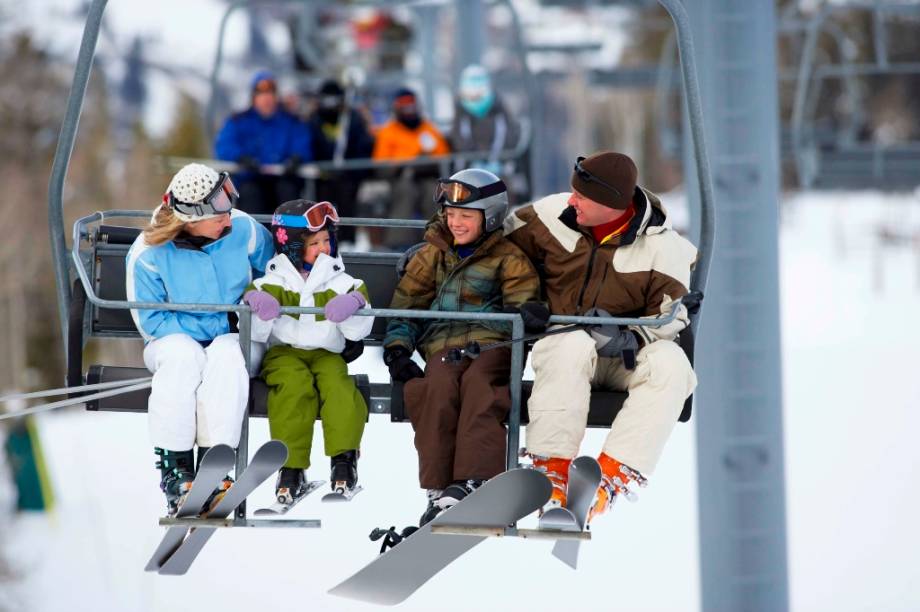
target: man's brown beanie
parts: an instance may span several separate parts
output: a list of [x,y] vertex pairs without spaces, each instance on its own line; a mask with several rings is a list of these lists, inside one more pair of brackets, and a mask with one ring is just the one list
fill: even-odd
[[609,207],[622,210],[627,208],[631,202],[637,183],[637,168],[630,156],[610,151],[602,151],[583,159],[580,163],[581,171],[576,167],[572,174],[571,185],[574,190],[592,200]]

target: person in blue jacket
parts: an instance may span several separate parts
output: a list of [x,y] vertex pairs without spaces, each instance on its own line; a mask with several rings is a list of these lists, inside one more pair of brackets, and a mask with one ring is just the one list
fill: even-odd
[[[310,132],[305,123],[285,110],[279,103],[276,78],[271,72],[263,70],[256,73],[251,82],[251,104],[249,108],[228,118],[216,137],[215,150],[217,159],[239,163],[241,169],[232,175],[240,194],[239,208],[253,214],[270,214],[280,202],[298,199],[305,183],[298,173],[298,166],[313,159]],[[282,164],[284,168],[280,175],[270,175],[261,173],[261,165]]]
[[[191,486],[197,465],[193,459],[193,447],[198,444],[198,464],[207,450],[216,443],[237,447],[248,399],[249,375],[234,327],[227,312],[196,312],[150,309],[131,310],[132,317],[145,343],[143,355],[145,366],[154,374],[148,405],[148,422],[151,441],[160,457],[161,487],[167,498],[168,513],[175,513]],[[274,251],[271,234],[245,212],[233,209],[238,194],[228,174],[220,173],[202,164],[187,164],[173,177],[149,224],[130,247],[126,264],[126,292],[128,301],[164,303],[238,304],[246,287],[263,272]],[[215,492],[215,496],[230,486],[229,477]]]

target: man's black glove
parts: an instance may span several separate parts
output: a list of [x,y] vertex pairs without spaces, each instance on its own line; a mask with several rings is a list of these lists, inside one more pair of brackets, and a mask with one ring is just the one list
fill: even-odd
[[242,171],[244,172],[261,173],[261,165],[258,159],[252,156],[243,155],[237,161]]
[[525,327],[525,331],[529,333],[542,333],[547,327],[551,314],[548,308],[541,302],[532,301],[524,303],[520,307],[508,306],[504,307],[503,312],[510,313],[520,313]]
[[384,361],[388,368],[392,379],[397,382],[404,383],[414,378],[419,378],[424,376],[424,372],[411,358],[411,352],[405,348],[400,346],[393,346],[385,349],[383,357]]
[[345,346],[341,354],[341,356],[346,363],[350,363],[362,355],[364,350],[364,345],[363,340],[354,341],[346,339],[345,342]]
[[286,176],[298,176],[300,165],[302,164],[302,160],[300,156],[296,154],[289,157],[283,164],[283,174]]
[[[596,343],[597,352],[598,356],[607,358],[620,357],[625,351],[630,351],[634,354],[639,348],[638,340],[632,332],[617,325],[600,325],[589,327],[588,331]],[[586,316],[611,317],[609,313],[602,309],[592,308],[585,313]]]

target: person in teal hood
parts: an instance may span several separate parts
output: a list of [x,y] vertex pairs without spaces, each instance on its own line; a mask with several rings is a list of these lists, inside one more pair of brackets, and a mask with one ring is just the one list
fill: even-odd
[[483,159],[467,161],[464,166],[482,168],[500,176],[507,176],[514,172],[514,167],[499,160],[499,155],[502,151],[514,148],[518,143],[521,132],[519,123],[511,115],[494,91],[490,75],[483,67],[477,64],[470,64],[461,73],[458,86],[458,97],[450,137],[452,150],[459,152],[483,152]]

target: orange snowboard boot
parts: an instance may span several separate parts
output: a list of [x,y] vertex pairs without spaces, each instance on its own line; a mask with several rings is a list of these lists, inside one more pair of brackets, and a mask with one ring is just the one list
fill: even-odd
[[588,522],[607,511],[616,500],[617,496],[621,495],[634,502],[637,495],[628,489],[629,482],[634,482],[639,486],[644,488],[647,484],[646,479],[639,473],[602,452],[598,458],[598,462],[601,468],[602,476],[594,504],[589,513]]
[[566,503],[566,492],[568,480],[568,472],[572,459],[568,459],[555,457],[545,457],[536,455],[532,455],[533,465],[534,468],[544,473],[550,481],[553,487],[552,494],[547,506],[548,508],[559,507],[564,507]]

